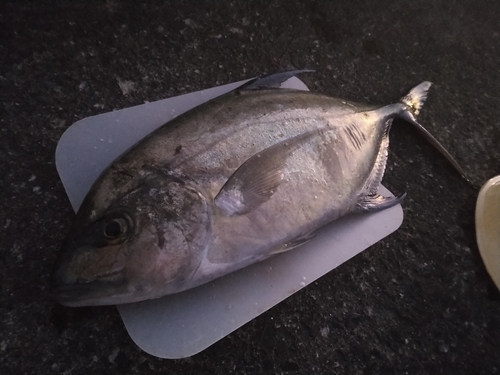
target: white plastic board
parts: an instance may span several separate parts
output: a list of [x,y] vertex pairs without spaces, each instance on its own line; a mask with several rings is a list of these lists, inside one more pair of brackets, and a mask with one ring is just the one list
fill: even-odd
[[[196,354],[370,246],[399,228],[403,219],[402,207],[398,205],[389,209],[375,213],[350,215],[323,228],[316,238],[300,247],[188,291],[158,299],[118,306],[119,311],[130,336],[139,347],[150,354],[164,358],[182,358]],[[230,91],[246,81],[244,81],[86,118],[72,125],[62,136],[56,151],[56,166],[73,208],[77,211],[86,194],[101,172],[116,158],[139,140],[174,117],[208,100]],[[306,86],[295,76],[281,86],[306,90]],[[391,193],[381,186],[381,192],[386,195]]]

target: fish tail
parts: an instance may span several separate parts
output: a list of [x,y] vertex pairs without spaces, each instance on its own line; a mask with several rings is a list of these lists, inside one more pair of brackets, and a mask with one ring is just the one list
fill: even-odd
[[402,103],[406,104],[408,110],[411,111],[414,116],[418,115],[424,103],[427,98],[429,88],[431,87],[432,83],[427,81],[424,81],[410,90],[410,91],[407,95],[400,99]]
[[424,81],[410,90],[410,91],[407,95],[400,99],[400,102],[404,104],[406,108],[398,116],[414,125],[419,131],[453,166],[462,176],[466,180],[471,183],[470,179],[466,175],[464,171],[458,163],[448,151],[430,132],[417,122],[416,117],[419,113],[422,106],[427,98],[428,91],[432,83],[427,81]]

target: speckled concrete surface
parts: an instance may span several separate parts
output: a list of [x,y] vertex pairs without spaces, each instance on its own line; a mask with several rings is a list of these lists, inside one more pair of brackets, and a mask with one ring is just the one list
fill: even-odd
[[[178,1],[148,2],[145,6],[111,0],[75,3],[7,2],[0,9],[1,211],[0,373],[5,374],[206,374],[494,374],[500,372],[500,296],[486,272],[476,248],[473,215],[478,185],[500,172],[500,124],[498,117],[500,82],[500,3],[486,0],[428,1],[272,1],[252,2]],[[162,360],[143,353],[130,341],[115,307],[65,309],[49,299],[50,274],[73,213],[55,169],[54,154],[58,139],[73,122],[88,116],[222,84],[257,75],[293,68],[312,68],[318,72],[303,79],[312,90],[360,102],[386,103],[405,93],[413,85],[427,79],[435,83],[420,120],[443,142],[469,173],[477,187],[470,187],[417,133],[401,122],[392,128],[390,160],[384,182],[392,191],[409,193],[404,203],[405,220],[400,230],[196,356],[182,360]]]

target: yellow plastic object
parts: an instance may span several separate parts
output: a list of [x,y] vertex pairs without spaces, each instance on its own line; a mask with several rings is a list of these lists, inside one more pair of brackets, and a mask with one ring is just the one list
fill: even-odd
[[488,272],[499,290],[500,288],[500,176],[496,176],[486,182],[481,189],[478,198],[476,208],[476,236],[479,249],[482,258]]

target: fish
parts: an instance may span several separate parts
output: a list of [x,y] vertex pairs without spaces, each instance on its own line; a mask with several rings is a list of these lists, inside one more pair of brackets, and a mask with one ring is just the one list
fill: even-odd
[[382,196],[378,192],[388,158],[389,132],[394,119],[399,118],[415,126],[451,163],[464,176],[463,170],[448,152],[416,119],[426,99],[431,83],[426,81],[416,86],[397,102],[383,106],[365,105],[312,92],[277,88],[284,80],[309,70],[296,70],[254,79],[233,91],[205,103],[168,122],[127,151],[109,166],[94,183],[84,200],[66,237],[54,277],[54,298],[64,306],[114,305],[158,298],[190,289],[280,253],[294,249],[309,241],[321,227],[352,212],[371,212],[386,209],[400,203],[406,195]]

